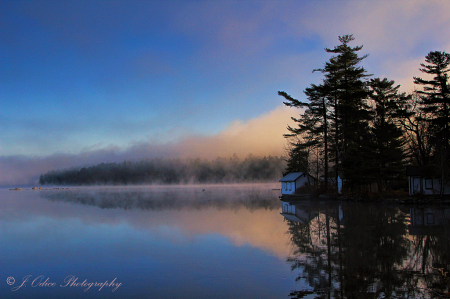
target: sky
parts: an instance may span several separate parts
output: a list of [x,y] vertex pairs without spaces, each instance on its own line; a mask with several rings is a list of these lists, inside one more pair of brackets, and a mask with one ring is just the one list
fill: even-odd
[[331,56],[323,50],[339,45],[338,36],[352,33],[356,39],[350,46],[364,45],[360,55],[369,54],[362,64],[373,77],[386,77],[402,85],[401,91],[410,92],[414,89],[413,76],[420,76],[419,65],[430,51],[450,51],[450,1],[269,1],[196,0],[140,1],[136,0],[116,1],[42,1],[0,0],[0,186],[36,183],[38,175],[52,169],[149,158],[201,157],[212,159],[218,156],[226,157],[236,153],[241,159],[251,153],[257,156],[285,154],[286,141],[283,137],[292,116],[297,117],[301,111],[284,106],[278,91],[285,91],[297,99],[305,100],[303,90],[311,84],[321,82],[322,75],[311,70],[322,67]]

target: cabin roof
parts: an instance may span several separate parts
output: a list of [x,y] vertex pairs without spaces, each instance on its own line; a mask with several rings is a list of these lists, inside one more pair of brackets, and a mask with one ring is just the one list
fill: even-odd
[[293,172],[288,174],[278,181],[283,182],[289,182],[297,180],[298,178],[304,174],[307,175],[306,173],[300,172]]

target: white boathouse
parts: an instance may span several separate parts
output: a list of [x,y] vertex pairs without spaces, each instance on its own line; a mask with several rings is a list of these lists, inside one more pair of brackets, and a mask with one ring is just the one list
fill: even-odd
[[302,172],[294,172],[288,174],[281,179],[279,180],[282,184],[282,194],[285,195],[291,195],[296,194],[297,191],[301,188],[305,187],[315,186],[315,179],[310,175],[306,173]]

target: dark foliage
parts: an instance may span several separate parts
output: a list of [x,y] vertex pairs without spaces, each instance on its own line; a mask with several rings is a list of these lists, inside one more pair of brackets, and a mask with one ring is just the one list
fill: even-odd
[[[289,133],[284,135],[289,141],[287,172],[296,171],[311,171],[317,178],[323,173],[322,188],[327,191],[328,184],[336,185],[337,174],[341,173],[345,181],[344,188],[352,192],[363,192],[369,190],[375,185],[378,193],[392,189],[399,180],[404,179],[405,165],[409,164],[426,166],[431,164],[439,167],[440,181],[448,184],[450,180],[450,89],[448,78],[450,67],[450,54],[437,51],[429,53],[425,58],[426,64],[422,63],[419,70],[427,75],[426,79],[414,76],[414,83],[424,88],[411,95],[399,92],[400,85],[395,85],[395,81],[384,78],[366,79],[370,76],[360,64],[368,55],[358,56],[362,46],[351,47],[347,45],[354,40],[352,34],[339,37],[340,44],[332,49],[324,50],[333,55],[322,69],[315,69],[325,76],[320,85],[313,84],[304,91],[308,101],[303,102],[282,91],[277,93],[284,98],[286,106],[303,109],[299,118],[291,117],[298,127],[287,126]],[[441,196],[445,185],[441,184]]]

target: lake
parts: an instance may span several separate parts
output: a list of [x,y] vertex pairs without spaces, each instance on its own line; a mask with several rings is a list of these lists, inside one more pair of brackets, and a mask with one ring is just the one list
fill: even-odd
[[366,204],[332,201],[281,202],[278,184],[265,184],[182,186],[88,187],[61,189],[9,191],[0,189],[0,253],[2,257],[1,269],[0,298],[431,298],[445,296],[450,284],[446,274],[450,266],[449,206],[405,206],[389,204]]

